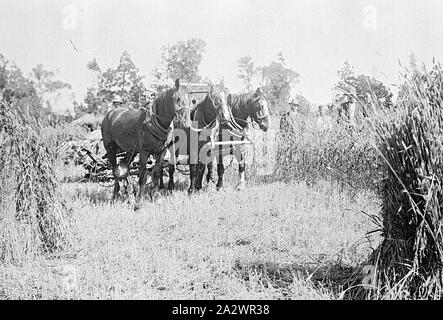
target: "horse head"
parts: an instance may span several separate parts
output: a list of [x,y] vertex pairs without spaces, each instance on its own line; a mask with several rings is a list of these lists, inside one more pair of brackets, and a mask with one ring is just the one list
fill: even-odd
[[191,108],[189,98],[189,93],[188,89],[184,86],[180,84],[180,80],[176,79],[174,87],[172,93],[172,98],[174,109],[174,120],[173,118],[174,126],[176,127],[184,129],[190,128],[191,124],[190,112]]
[[260,129],[266,132],[270,126],[270,117],[268,103],[264,96],[262,91],[259,87],[255,92],[251,98],[250,116],[255,122],[259,124]]
[[215,108],[216,114],[219,119],[220,123],[225,123],[229,124],[232,120],[232,116],[229,110],[227,101],[227,97],[229,93],[225,87],[221,85],[214,85],[210,84],[210,89],[207,96],[210,100]]

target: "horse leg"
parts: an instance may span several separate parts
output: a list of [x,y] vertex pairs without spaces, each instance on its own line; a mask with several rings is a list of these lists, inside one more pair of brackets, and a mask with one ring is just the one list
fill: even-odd
[[164,178],[163,174],[163,170],[160,170],[159,175],[160,175],[159,178],[159,188],[160,190],[164,189],[164,185],[163,176]]
[[202,183],[205,169],[205,165],[199,162],[196,166],[197,166],[197,175],[195,183],[195,187],[197,191],[201,190],[202,188]]
[[224,168],[223,161],[219,162],[221,163],[217,163],[217,170],[218,180],[216,185],[216,189],[219,190],[223,189],[223,182]]
[[114,185],[112,201],[114,201],[118,199],[119,198],[120,184],[118,180],[114,177]]
[[130,193],[128,192],[129,190],[129,183],[128,178],[124,178],[122,181],[123,187],[123,191],[125,196],[126,196]]
[[[223,156],[223,149],[221,145],[219,145],[218,148],[218,153],[219,153],[216,159],[217,159],[217,172],[218,180],[216,186],[216,190],[220,190],[223,189],[223,177],[224,173]],[[221,132],[219,135],[219,141],[223,141],[223,136]]]
[[160,184],[161,179],[162,181],[163,173],[163,165],[162,163],[163,159],[162,154],[158,154],[160,155],[156,155],[155,164],[152,170],[151,175],[153,187],[150,193],[151,200],[155,200],[158,196],[159,194]]
[[207,169],[208,171],[206,177],[206,182],[208,183],[210,182],[215,183],[215,180],[213,176],[213,162],[211,162],[207,164]]
[[127,152],[122,162],[126,164],[128,168],[128,177],[124,178],[122,182],[123,183],[124,193],[126,195],[128,195],[129,187],[129,182],[128,178],[130,174],[130,165],[134,159],[137,153],[132,151],[128,151],[130,152]]
[[140,152],[139,163],[139,192],[136,199],[136,203],[134,209],[137,210],[141,207],[141,200],[144,194],[144,190],[147,178],[146,175],[147,171],[146,166],[149,155],[147,152],[143,151]]
[[242,152],[239,152],[237,158],[237,160],[239,164],[239,177],[240,181],[236,188],[238,190],[244,190],[246,186],[245,175],[245,160]]
[[106,146],[107,153],[107,157],[111,164],[111,166],[114,178],[114,186],[112,200],[113,201],[117,199],[119,194],[120,186],[119,182],[116,177],[115,174],[115,170],[117,166],[117,160],[116,156],[117,152],[117,145],[113,142]]
[[170,163],[168,170],[169,168],[169,175],[168,190],[171,191],[175,189],[174,178],[175,166],[171,164]]
[[188,194],[191,194],[195,192],[195,186],[197,171],[197,164],[190,164],[190,186],[188,190]]

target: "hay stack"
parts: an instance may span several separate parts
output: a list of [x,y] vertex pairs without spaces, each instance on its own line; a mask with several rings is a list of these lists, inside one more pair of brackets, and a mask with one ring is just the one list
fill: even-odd
[[387,178],[384,182],[382,217],[383,221],[382,230],[384,240],[370,258],[371,263],[376,267],[377,283],[376,298],[413,298],[438,299],[442,298],[443,234],[443,221],[442,217],[443,195],[443,75],[440,65],[435,64],[431,72],[424,70],[408,74],[406,78],[407,82],[403,88],[404,96],[399,102],[395,112],[381,112],[374,122],[375,134],[378,141],[378,148],[387,165]]
[[19,110],[16,106],[11,105],[1,102],[0,107],[0,244],[0,261],[7,262],[19,261],[42,252],[51,252],[68,247],[70,240],[70,231],[67,220],[67,211],[59,191],[54,168],[54,156],[49,152],[48,145],[42,135],[41,128],[37,120]]

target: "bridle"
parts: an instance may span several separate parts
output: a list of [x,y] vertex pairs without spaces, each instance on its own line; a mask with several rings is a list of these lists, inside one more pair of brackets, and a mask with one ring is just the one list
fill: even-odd
[[[251,121],[243,119],[236,117],[232,117],[237,121],[242,122],[248,124],[250,124],[253,128],[257,129],[257,127],[255,126],[259,125],[260,127],[260,122],[264,119],[269,118],[270,116],[269,112],[266,112],[262,115],[258,115],[254,109],[255,116],[252,116],[252,114],[251,110],[249,116],[255,121]],[[254,104],[258,102],[254,102],[256,101],[252,102],[252,105],[256,105]]]
[[[156,137],[161,140],[161,139],[149,129],[149,125],[151,122],[153,126],[167,137],[167,136],[171,130],[174,131],[174,121],[177,117],[177,111],[181,111],[182,109],[186,109],[186,107],[181,108],[175,111],[173,119],[171,120],[171,124],[166,128],[160,124],[159,120],[162,120],[166,122],[170,121],[169,117],[162,116],[158,114],[156,108],[152,108],[155,104],[155,100],[150,103],[153,106],[149,109],[145,108],[147,107],[142,107],[142,109],[146,110],[146,113],[149,114],[149,118],[147,115],[142,124],[139,128],[137,138],[132,149],[131,155],[129,159],[131,159],[134,155],[136,147],[139,142],[142,131],[145,129],[147,130]],[[130,163],[126,164],[129,166]],[[175,149],[175,144],[174,147]]]

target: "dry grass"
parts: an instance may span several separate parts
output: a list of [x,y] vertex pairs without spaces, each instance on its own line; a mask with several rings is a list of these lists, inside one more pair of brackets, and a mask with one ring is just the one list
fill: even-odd
[[24,113],[14,105],[11,105],[1,102],[0,107],[0,168],[0,262],[19,262],[25,259],[30,259],[43,252],[53,252],[66,249],[69,245],[71,237],[71,231],[69,227],[68,214],[61,195],[54,171],[55,160],[47,142],[42,136],[42,130],[37,120]]
[[336,123],[334,118],[333,129],[319,129],[316,124],[316,117],[304,117],[301,125],[295,128],[294,133],[281,132],[278,139],[278,152],[276,173],[274,179],[290,182],[303,180],[310,184],[322,179],[333,181],[346,189],[378,189],[382,177],[381,172],[382,162],[379,155],[371,142],[372,135],[362,123],[352,124],[345,122]]
[[162,198],[160,203],[147,202],[142,210],[135,212],[131,210],[131,199],[113,204],[108,201],[111,191],[96,184],[83,183],[65,184],[62,189],[73,211],[74,225],[80,231],[76,253],[56,259],[40,258],[19,266],[10,264],[0,265],[0,297],[8,298],[57,299],[166,299],[333,299],[338,297],[352,274],[355,266],[364,261],[378,241],[364,236],[373,226],[368,217],[360,212],[376,213],[380,208],[375,194],[362,192],[353,197],[336,189],[325,181],[310,188],[303,183],[287,185],[280,183],[252,187],[239,193],[229,187],[221,193],[210,188],[190,198],[184,189]]

